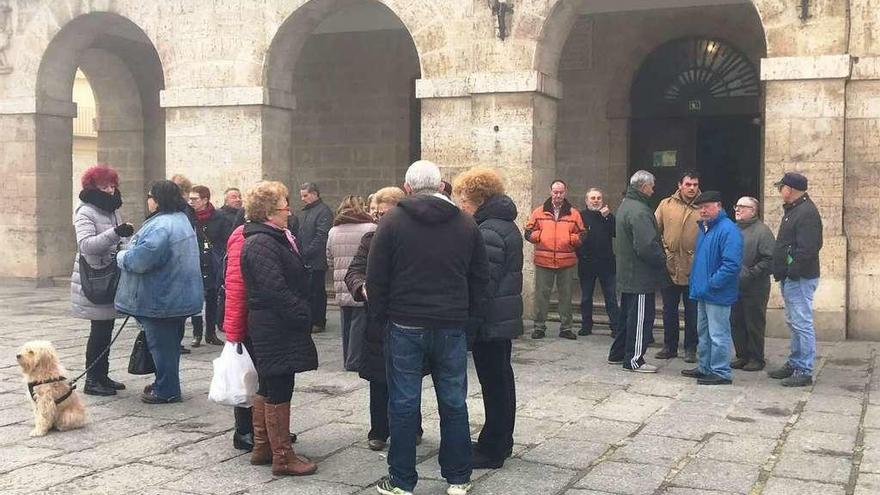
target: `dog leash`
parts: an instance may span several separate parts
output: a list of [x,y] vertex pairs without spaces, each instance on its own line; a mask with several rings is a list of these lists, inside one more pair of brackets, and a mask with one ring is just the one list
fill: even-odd
[[110,348],[115,341],[119,336],[130,318],[130,315],[127,315],[119,329],[111,340],[107,347],[96,357],[93,363],[89,366],[78,376],[69,382],[68,383],[72,392],[75,387],[76,382],[80,380],[84,376],[96,365],[105,354],[109,352]]

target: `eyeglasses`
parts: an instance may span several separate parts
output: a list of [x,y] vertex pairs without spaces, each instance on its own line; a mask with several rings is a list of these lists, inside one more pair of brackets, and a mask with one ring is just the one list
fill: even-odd
[[754,209],[755,207],[751,205],[742,205],[738,204],[734,206],[734,209],[741,209],[745,208]]
[[188,200],[190,202],[194,202],[199,201],[203,198],[199,197],[189,197]]

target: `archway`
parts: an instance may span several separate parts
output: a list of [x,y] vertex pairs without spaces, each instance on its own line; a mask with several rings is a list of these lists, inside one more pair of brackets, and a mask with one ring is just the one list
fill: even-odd
[[[408,29],[389,7],[375,0],[313,0],[296,11],[281,29],[272,44],[268,58],[267,79],[271,98],[276,102],[295,101],[292,109],[273,110],[278,116],[264,130],[264,141],[274,148],[264,153],[267,158],[281,157],[282,163],[269,166],[295,189],[304,181],[316,182],[321,188],[322,197],[332,208],[347,194],[368,194],[383,186],[401,183],[406,166],[420,156],[420,108],[414,92],[414,82],[421,74],[418,52]],[[287,148],[274,147],[285,136]]]
[[724,205],[730,209],[739,197],[746,195],[758,197],[761,181],[761,89],[757,68],[739,49],[717,38],[690,37],[668,41],[653,51],[641,65],[631,89],[632,110],[629,173],[641,168],[650,168],[657,178],[657,200],[676,189],[676,183],[683,172],[696,171],[701,175],[702,190],[720,190]]
[[73,253],[75,249],[71,225],[71,205],[78,190],[73,191],[73,121],[77,111],[72,96],[78,69],[84,74],[94,94],[95,108],[96,160],[118,169],[124,201],[122,214],[126,221],[138,224],[143,221],[145,210],[143,195],[148,182],[164,177],[164,113],[159,104],[159,92],[164,86],[163,69],[154,45],[139,27],[124,17],[109,13],[92,13],[77,17],[64,26],[49,44],[42,58],[37,78],[36,150],[37,238],[38,276],[42,278],[70,274],[70,259],[64,253]]

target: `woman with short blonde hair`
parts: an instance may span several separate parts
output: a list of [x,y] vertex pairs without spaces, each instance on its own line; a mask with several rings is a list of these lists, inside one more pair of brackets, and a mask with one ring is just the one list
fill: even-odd
[[471,214],[488,199],[493,196],[504,194],[504,186],[500,176],[494,169],[475,167],[458,175],[453,182],[453,195],[463,202],[461,206],[463,210]]
[[246,218],[250,221],[261,223],[266,222],[275,212],[276,204],[282,199],[286,200],[289,196],[289,191],[287,187],[280,182],[274,181],[263,181],[258,183],[246,192],[244,204]]

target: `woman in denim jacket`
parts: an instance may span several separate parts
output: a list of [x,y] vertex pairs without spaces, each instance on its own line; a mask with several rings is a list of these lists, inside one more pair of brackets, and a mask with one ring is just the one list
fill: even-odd
[[180,350],[178,329],[186,317],[198,313],[202,308],[203,289],[196,235],[184,211],[186,206],[177,186],[171,181],[163,180],[153,184],[147,197],[148,218],[132,239],[129,249],[117,253],[117,262],[122,272],[115,300],[115,308],[122,313],[134,316],[145,330],[148,346],[156,367],[155,382],[144,390],[141,400],[149,404],[179,402],[181,398],[179,375]]

